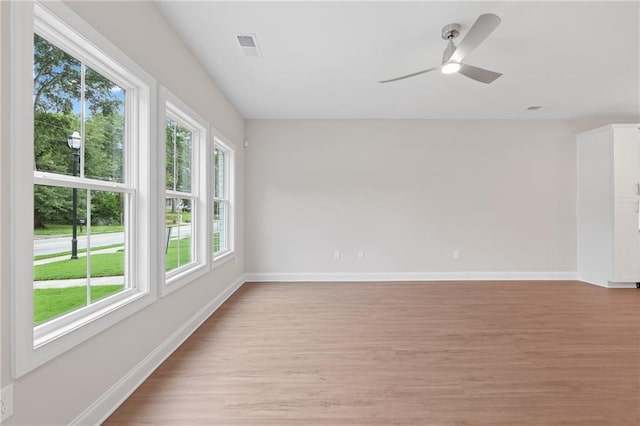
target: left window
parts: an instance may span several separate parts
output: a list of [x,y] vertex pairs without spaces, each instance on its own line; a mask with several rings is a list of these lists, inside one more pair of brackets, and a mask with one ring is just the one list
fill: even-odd
[[132,196],[135,192],[127,162],[127,146],[130,142],[127,132],[127,91],[114,81],[91,67],[84,61],[62,50],[55,42],[35,32],[34,37],[34,188],[34,260],[34,325],[40,325],[100,302],[132,287],[129,259],[132,225]]
[[[30,176],[17,180],[12,187],[16,227],[13,239],[15,271],[12,279],[16,296],[16,348],[20,365],[15,366],[16,375],[20,375],[100,331],[151,302],[155,295],[151,285],[151,230],[154,225],[149,223],[154,167],[147,159],[152,157],[151,134],[153,80],[70,10],[59,2],[13,5],[12,33],[16,40],[12,46],[13,82],[17,88],[12,96],[12,156],[18,170],[30,170]],[[25,235],[31,235],[31,253],[27,257],[24,242]],[[33,144],[19,144],[17,140],[32,140]],[[32,126],[26,129],[27,117]]]

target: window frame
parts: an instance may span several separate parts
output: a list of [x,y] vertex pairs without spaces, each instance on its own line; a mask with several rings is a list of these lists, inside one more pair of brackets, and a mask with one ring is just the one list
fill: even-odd
[[[170,271],[165,271],[165,258],[164,241],[160,243],[159,249],[161,272],[165,278],[160,290],[161,298],[202,276],[211,270],[210,258],[206,254],[210,252],[210,239],[201,237],[209,234],[209,208],[206,195],[209,190],[209,178],[210,168],[207,162],[207,152],[209,152],[209,124],[198,114],[165,87],[161,85],[159,89],[159,103],[161,107],[159,112],[158,127],[162,149],[159,149],[160,165],[159,182],[162,182],[160,199],[161,209],[161,220],[159,224],[159,235],[165,235],[165,203],[167,198],[190,198],[195,206],[196,217],[192,219],[193,230],[192,236],[195,240],[193,244],[193,260],[188,264]],[[181,191],[171,191],[166,189],[166,143],[165,128],[167,118],[192,131],[192,158],[191,191],[190,195]]]
[[[157,165],[150,159],[156,156],[152,142],[155,138],[155,82],[152,77],[76,14],[59,1],[10,3],[11,64],[10,159],[12,180],[10,184],[11,222],[11,267],[13,342],[13,376],[17,378],[92,337],[150,304],[156,299],[156,274],[151,266],[154,255],[150,248],[155,246],[155,217],[151,212],[155,196],[151,188],[157,174]],[[33,323],[33,184],[52,183],[59,186],[129,193],[131,214],[128,247],[129,278],[131,287],[115,295],[35,327]],[[128,134],[126,159],[127,179],[124,184],[34,171],[34,143],[19,143],[34,140],[33,81],[33,42],[35,32],[126,90]]]
[[213,230],[212,228],[210,233],[211,247],[210,251],[214,269],[235,258],[235,156],[235,145],[229,140],[214,129],[212,130],[213,136],[213,142],[211,151],[212,189],[215,190],[216,181],[215,168],[215,150],[218,149],[225,153],[224,167],[226,172],[223,192],[227,196],[222,198],[215,198],[212,190],[211,221],[211,226],[213,229],[214,210],[213,206],[215,202],[224,202],[227,207],[225,214],[227,220],[225,224],[227,235],[227,246],[226,250],[215,253],[213,251]]

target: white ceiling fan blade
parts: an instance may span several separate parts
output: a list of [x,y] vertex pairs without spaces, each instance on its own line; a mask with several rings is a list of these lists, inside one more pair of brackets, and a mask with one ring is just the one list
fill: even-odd
[[467,77],[480,82],[488,84],[491,83],[501,76],[503,74],[492,71],[470,65],[466,64],[460,64],[460,68],[459,73]]
[[494,14],[484,14],[479,16],[464,38],[460,43],[453,54],[451,55],[450,60],[456,62],[460,62],[469,54],[479,46],[497,27],[501,22],[501,18]]
[[379,81],[379,83],[386,83],[400,80],[408,78],[422,74],[438,69],[440,67],[433,67],[435,68],[431,68],[417,72],[399,77],[382,81]]

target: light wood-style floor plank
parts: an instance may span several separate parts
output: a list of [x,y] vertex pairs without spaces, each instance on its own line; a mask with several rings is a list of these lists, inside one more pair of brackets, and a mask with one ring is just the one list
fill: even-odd
[[640,425],[640,292],[632,289],[605,289],[577,282],[489,282],[395,283],[247,283],[201,327],[106,421],[106,425],[127,424],[314,425],[618,425]]

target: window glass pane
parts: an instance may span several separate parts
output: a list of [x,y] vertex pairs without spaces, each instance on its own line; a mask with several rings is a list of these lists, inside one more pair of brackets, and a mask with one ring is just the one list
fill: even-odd
[[[87,201],[86,190],[39,185],[34,185],[34,194],[34,324],[39,324],[87,305],[87,284],[86,233]],[[71,259],[73,251],[73,207],[74,191],[76,200],[76,239],[77,255],[75,259]]]
[[213,236],[213,251],[216,253],[227,250],[227,219],[226,215],[227,211],[225,203],[220,201],[214,201],[214,213]]
[[68,144],[68,138],[75,131],[80,132],[81,70],[81,63],[41,37],[34,34],[34,67],[33,71],[34,81],[34,149],[35,169],[42,171],[71,175],[73,171],[72,150]]
[[179,198],[166,198],[165,215],[165,267],[166,271],[174,270],[190,263],[193,261],[193,224],[191,219],[194,212],[192,200]]
[[225,153],[217,148],[216,148],[214,152],[214,198],[224,198],[225,196],[224,190],[225,184]]
[[124,171],[125,117],[125,90],[90,68],[85,66],[85,109],[84,113],[85,127],[85,138],[84,165],[86,177],[103,180],[119,182],[124,182]]
[[91,190],[89,203],[91,207],[90,226],[90,256],[88,264],[90,275],[90,301],[93,302],[121,291],[125,288],[125,279],[126,271],[125,266],[126,252],[127,248],[125,242],[125,207],[127,203],[127,195],[123,193]]
[[[114,192],[86,190],[40,185],[34,185],[34,323],[39,324],[87,305],[100,299],[123,290],[125,270],[124,266],[125,252],[124,226],[126,195]],[[73,243],[74,193],[76,201],[75,218],[76,248]]]
[[166,130],[166,189],[176,191],[187,192],[191,192],[192,141],[193,136],[191,131],[181,126],[171,119],[167,119]]

